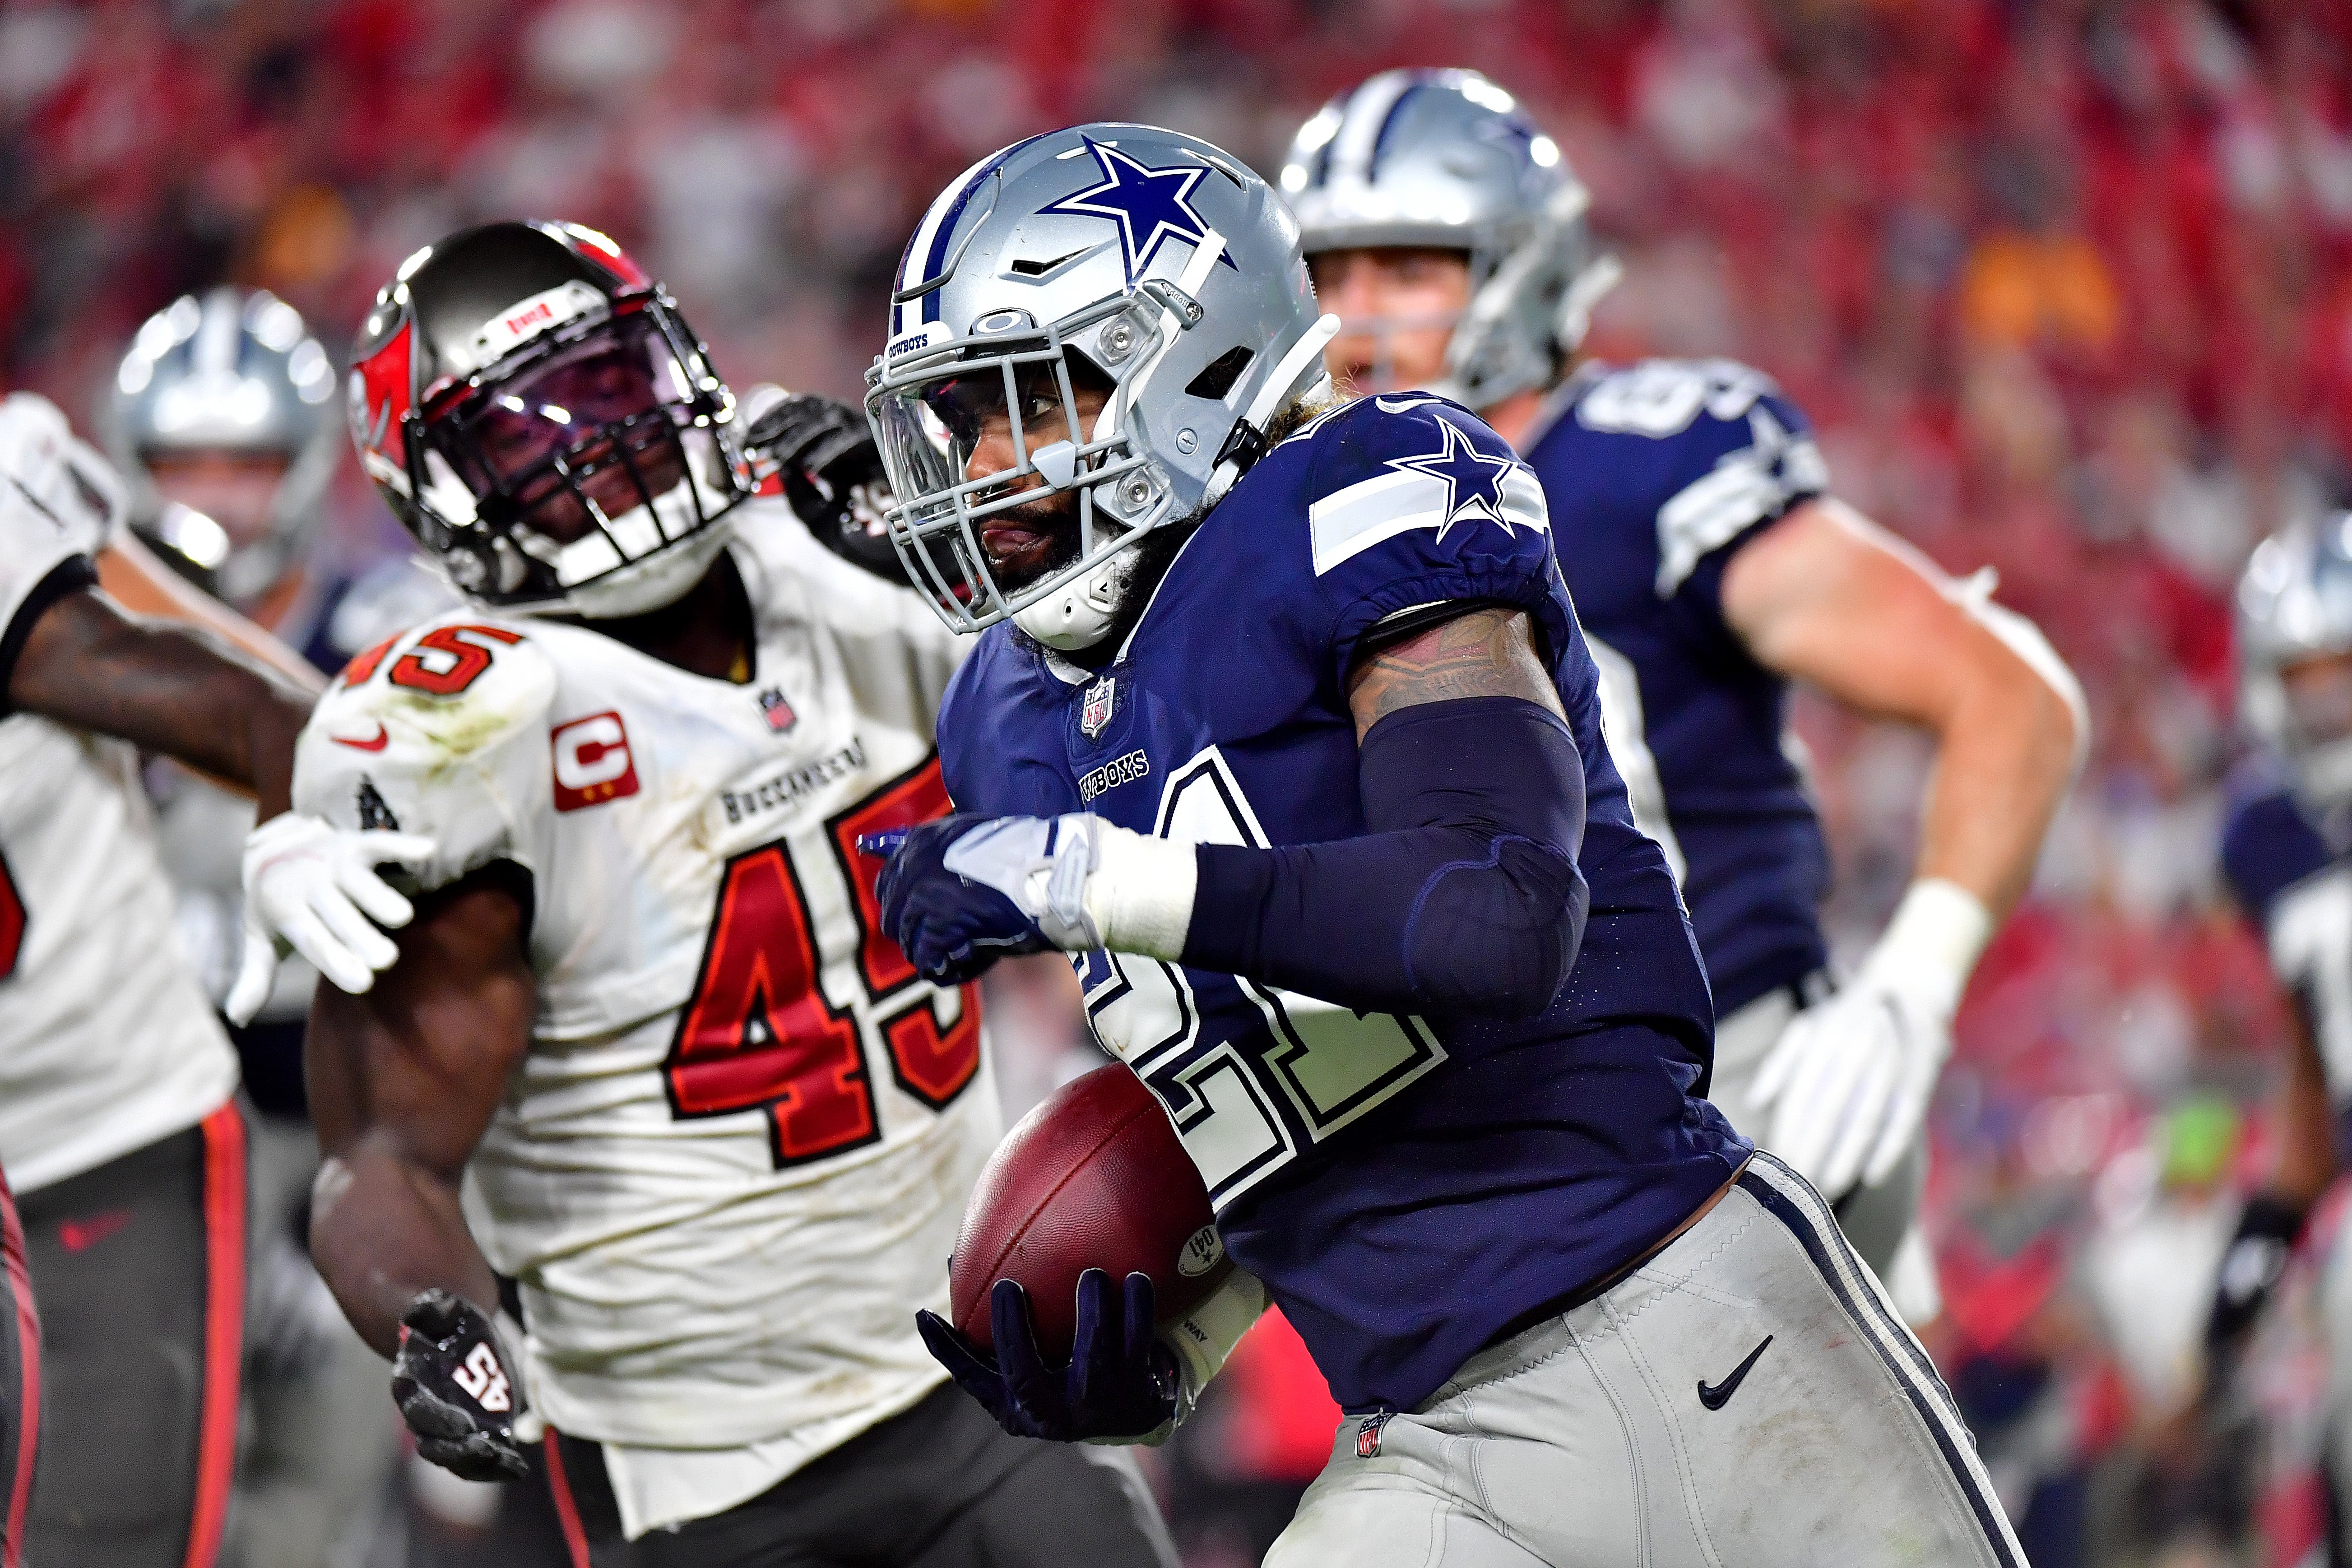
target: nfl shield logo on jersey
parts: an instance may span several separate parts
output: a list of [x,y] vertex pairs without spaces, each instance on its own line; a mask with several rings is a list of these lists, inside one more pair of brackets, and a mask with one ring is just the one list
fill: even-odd
[[757,699],[771,731],[781,734],[789,731],[797,723],[797,716],[780,688],[772,687],[761,690]]
[[1097,738],[1108,725],[1115,710],[1115,678],[1104,677],[1087,689],[1084,696],[1080,718],[1080,729],[1088,741]]
[[1375,1458],[1381,1454],[1382,1431],[1394,1412],[1381,1409],[1362,1417],[1359,1422],[1356,1447],[1358,1458]]

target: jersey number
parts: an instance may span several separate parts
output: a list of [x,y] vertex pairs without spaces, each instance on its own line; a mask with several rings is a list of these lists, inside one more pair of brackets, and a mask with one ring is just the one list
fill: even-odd
[[[521,634],[487,626],[466,625],[436,628],[421,637],[413,647],[394,662],[387,680],[393,685],[446,698],[461,694],[491,666],[492,650],[476,639],[486,638],[499,644],[512,645],[522,641]],[[371,663],[364,674],[348,683],[357,685],[373,671]],[[381,658],[381,650],[374,650],[373,658]]]
[[4,856],[0,856],[0,981],[12,975],[18,963],[27,922],[27,915],[12,872]]
[[[1204,1039],[1202,1008],[1181,968],[1157,961],[1096,951],[1075,958],[1091,1022],[1107,1048],[1132,1067],[1166,1107],[1218,1208],[1381,1105],[1446,1059],[1443,1047],[1419,1019],[1402,1016],[1363,1015],[1283,990],[1235,981],[1255,1017],[1219,1025],[1227,1037]],[[1213,745],[1171,774],[1158,817],[1157,835],[1175,841],[1265,847],[1268,841],[1222,754]]]
[[[867,1043],[856,1011],[834,1005],[824,994],[817,928],[799,868],[781,841],[738,856],[726,866],[697,987],[683,1013],[665,1072],[673,1110],[684,1119],[764,1110],[771,1124],[772,1154],[779,1168],[828,1157],[877,1141],[881,1135],[868,1070]],[[873,883],[879,866],[855,853],[858,835],[943,815],[948,800],[934,760],[843,814],[827,826],[857,919],[859,977],[870,1008],[905,989],[917,978],[911,965],[879,927]],[[971,1084],[981,1059],[978,986],[965,986],[953,1021],[942,1026],[929,992],[874,1026],[896,1084],[933,1110],[942,1110]]]

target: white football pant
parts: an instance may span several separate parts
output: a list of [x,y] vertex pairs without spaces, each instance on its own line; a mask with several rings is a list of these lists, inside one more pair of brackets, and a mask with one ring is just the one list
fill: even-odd
[[1791,1170],[1760,1152],[1721,1202],[1663,1252],[1597,1298],[1477,1354],[1417,1410],[1343,1418],[1328,1462],[1266,1560],[1265,1568],[1378,1563],[1391,1568],[1821,1568],[1827,1564],[2023,1568],[2023,1557],[1948,1392],[1818,1194]]

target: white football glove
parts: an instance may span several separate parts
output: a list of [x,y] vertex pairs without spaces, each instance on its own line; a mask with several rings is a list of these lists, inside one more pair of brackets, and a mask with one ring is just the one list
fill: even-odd
[[1760,1069],[1750,1099],[1770,1115],[1762,1144],[1835,1202],[1855,1186],[1885,1180],[1919,1134],[1938,1074],[1952,1047],[1951,1023],[1969,973],[1992,927],[1981,901],[1949,880],[1931,879],[1914,883],[1880,941],[1847,985],[1791,1020]]
[[346,831],[319,818],[289,811],[262,823],[247,837],[243,858],[244,924],[242,966],[223,1010],[236,1024],[247,1023],[268,998],[281,943],[304,956],[338,987],[355,995],[370,989],[376,973],[396,963],[399,950],[379,927],[398,929],[414,918],[412,902],[379,878],[374,867],[388,860],[415,868],[429,860],[437,849],[435,841],[423,836],[383,830]]
[[128,489],[121,475],[100,453],[74,435],[63,414],[48,399],[21,391],[0,400],[0,507],[24,507],[91,552],[100,548],[127,509]]

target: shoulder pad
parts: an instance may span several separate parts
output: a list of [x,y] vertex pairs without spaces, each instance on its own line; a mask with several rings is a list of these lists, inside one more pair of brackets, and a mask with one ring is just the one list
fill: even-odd
[[1664,439],[1689,428],[1702,416],[1717,423],[1743,420],[1760,400],[1769,398],[1792,411],[1769,375],[1730,360],[1652,359],[1595,377],[1575,403],[1576,418],[1587,428],[1603,433],[1625,433]]
[[396,765],[394,751],[428,755],[439,764],[491,748],[513,733],[543,719],[556,693],[555,666],[524,626],[461,611],[402,633],[359,653],[341,669],[315,710],[307,730],[352,750],[382,752],[387,767]]
[[1438,542],[1480,526],[1499,527],[1508,535],[1549,535],[1549,516],[1540,483],[1506,442],[1466,408],[1423,393],[1361,398],[1320,423],[1311,437],[1307,500],[1315,574],[1319,577],[1364,550],[1415,530],[1429,530]]

